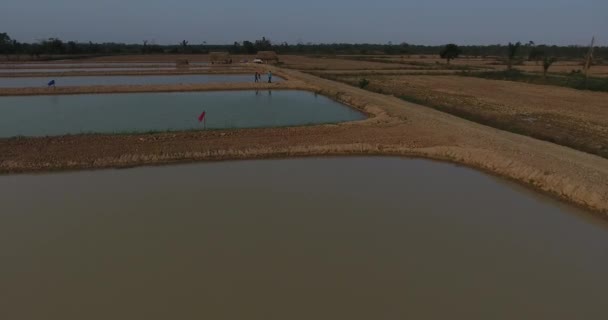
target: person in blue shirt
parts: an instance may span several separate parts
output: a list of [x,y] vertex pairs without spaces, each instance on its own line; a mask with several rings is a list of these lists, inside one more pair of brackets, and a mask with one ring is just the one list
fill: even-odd
[[268,83],[272,83],[272,73],[270,70],[268,73]]

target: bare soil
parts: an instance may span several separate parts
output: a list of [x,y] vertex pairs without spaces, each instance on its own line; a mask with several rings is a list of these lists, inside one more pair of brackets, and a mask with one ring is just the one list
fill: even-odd
[[[464,57],[452,60],[448,66],[445,59],[441,59],[436,55],[424,55],[420,56],[416,55],[395,55],[391,56],[339,56],[343,59],[365,59],[361,62],[368,61],[383,61],[383,63],[404,64],[411,64],[413,67],[404,67],[410,69],[419,66],[418,70],[440,69],[451,70],[447,67],[467,67],[473,70],[479,71],[488,70],[507,70],[507,65],[504,57],[488,57],[484,58]],[[582,72],[583,67],[582,60],[567,60],[565,61],[556,61],[549,69],[549,74],[568,74],[574,72]],[[514,66],[515,69],[527,72],[543,73],[542,63],[537,63],[533,61],[524,61],[523,64]],[[608,65],[594,65],[589,70],[589,76],[598,77],[608,77]]]
[[[608,93],[583,91],[559,87],[536,85],[507,81],[499,81],[457,76],[368,76],[371,90],[401,97],[406,100],[417,102],[468,119],[512,132],[523,134],[608,158]],[[339,78],[356,86],[360,78],[347,76]]]

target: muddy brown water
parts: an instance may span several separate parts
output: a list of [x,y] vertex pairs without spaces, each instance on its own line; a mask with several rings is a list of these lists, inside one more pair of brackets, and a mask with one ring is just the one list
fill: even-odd
[[0,176],[0,319],[448,319],[607,319],[606,292],[608,285],[608,226],[589,214],[507,182],[470,169],[424,160],[361,157],[341,158],[244,161],[70,173]]

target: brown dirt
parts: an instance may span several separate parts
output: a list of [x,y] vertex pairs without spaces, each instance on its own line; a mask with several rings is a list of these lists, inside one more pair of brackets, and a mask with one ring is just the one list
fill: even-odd
[[438,69],[433,70],[419,69],[403,69],[399,70],[312,70],[314,71],[302,70],[308,73],[316,75],[325,75],[348,76],[346,75],[355,76],[385,75],[433,75],[454,74],[462,71],[458,70]]
[[523,183],[561,198],[608,215],[608,160],[554,144],[484,126],[386,95],[373,93],[344,84],[322,79],[295,71],[274,69],[295,82],[307,84],[311,89],[361,109],[374,117],[363,121],[333,125],[287,128],[168,133],[133,135],[90,135],[38,138],[22,138],[0,139],[0,172],[4,173],[120,167],[192,161],[237,159],[294,156],[343,155],[359,154],[419,156],[447,160],[482,169]]
[[0,73],[0,77],[50,77],[73,76],[102,76],[125,75],[141,76],[146,75],[177,75],[200,74],[235,74],[252,73],[256,71],[265,72],[266,68],[254,65],[237,65],[232,67],[217,66],[206,68],[188,68],[168,70],[149,68],[143,68],[139,70],[118,70],[108,71],[103,68],[96,68],[99,70],[91,71],[82,71],[77,68],[73,68],[69,71],[53,72],[35,72],[33,68],[31,72],[6,72]]
[[[535,85],[506,81],[499,81],[465,77],[449,76],[402,76],[369,76],[371,90],[378,91],[421,103],[484,124],[560,144],[608,158],[608,93],[583,91],[559,87]],[[360,78],[342,77],[344,81],[356,84]]]
[[406,65],[394,63],[371,62],[365,61],[359,61],[347,59],[327,58],[320,58],[301,56],[284,55],[279,57],[284,64],[283,67],[299,70],[379,70],[412,69],[422,69],[418,66]]
[[[133,55],[111,56],[98,57],[81,60],[84,62],[175,62],[181,59],[186,59],[192,62],[209,62],[210,60],[209,55],[203,54],[192,54],[188,55],[176,54],[152,54],[150,55]],[[251,60],[255,59],[255,55],[230,55],[234,63],[238,62],[242,60]]]
[[[414,69],[418,70],[443,69],[448,70],[447,65],[445,60],[440,58],[436,55],[432,56],[424,56],[412,55],[408,57],[407,55],[377,56],[373,55],[361,56],[352,55],[354,56],[337,56],[342,59],[339,61],[349,60],[354,61],[350,64],[344,62],[340,62],[340,68],[334,68],[334,70],[355,69],[374,69],[378,70],[385,69]],[[451,67],[468,67],[473,69],[483,71],[484,69],[501,70],[506,70],[507,66],[503,58],[490,57],[486,58],[459,58],[451,61]],[[581,61],[571,60],[566,61],[558,61],[552,65],[548,72],[551,74],[567,74],[573,71],[582,70],[582,66]],[[322,60],[330,61],[334,59],[310,58],[310,61],[302,61],[298,64],[288,65],[290,67],[301,70],[309,70],[313,69],[322,70],[330,70],[332,66],[328,66]],[[529,72],[542,73],[542,63],[537,64],[532,61],[526,61],[521,65],[515,65],[514,68],[523,71]],[[608,65],[596,65],[589,69],[589,76],[600,77],[608,77]],[[381,64],[385,64],[385,67],[375,67],[374,63]],[[351,59],[363,59],[368,61],[355,61]],[[383,62],[373,62],[371,61],[385,61]]]
[[[134,63],[126,63],[119,65],[113,65],[106,63],[100,63],[93,65],[78,65],[75,63],[66,62],[60,63],[55,62],[46,64],[44,63],[27,63],[28,65],[24,66],[17,64],[10,64],[4,63],[0,64],[0,69],[14,69],[19,70],[38,69],[42,68],[45,69],[72,69],[76,70],[81,69],[93,69],[116,68],[135,68],[148,69],[161,68],[174,67],[174,65],[150,64],[143,65]],[[203,66],[193,66],[193,68],[205,67]]]

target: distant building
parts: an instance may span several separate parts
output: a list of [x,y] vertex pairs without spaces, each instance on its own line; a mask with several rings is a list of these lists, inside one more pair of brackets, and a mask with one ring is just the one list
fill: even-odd
[[227,52],[210,52],[209,55],[211,64],[228,64],[232,63],[232,59],[230,54]]
[[270,63],[271,61],[278,64],[279,60],[277,53],[274,51],[259,51],[256,56],[256,59],[259,59],[267,63]]

